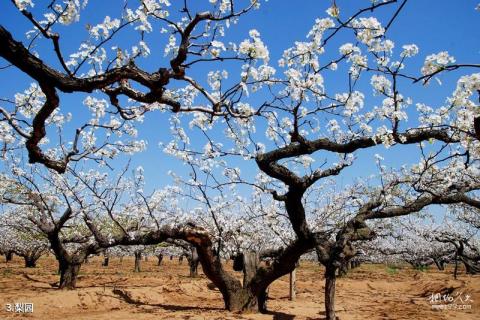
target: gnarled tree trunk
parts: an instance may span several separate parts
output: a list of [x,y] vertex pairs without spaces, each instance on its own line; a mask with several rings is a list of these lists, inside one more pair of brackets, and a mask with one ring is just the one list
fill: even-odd
[[258,297],[253,294],[253,293],[246,289],[239,288],[238,290],[233,291],[233,290],[228,293],[228,295],[223,295],[224,300],[225,304],[225,308],[230,311],[245,312],[247,311],[252,312],[261,311],[259,305]]
[[[255,252],[248,252],[244,254],[244,266],[243,270],[244,274],[243,284],[243,288],[248,290],[252,288],[250,288],[250,282],[256,274],[260,264],[259,255]],[[248,293],[255,296],[256,304],[254,302],[251,307],[258,309],[258,311],[263,312],[267,311],[267,304],[266,306],[268,296],[267,293],[266,289],[256,293],[252,292]]]
[[270,267],[266,268],[259,265],[258,256],[254,253],[251,259],[247,258],[243,284],[232,274],[223,269],[222,261],[214,249],[209,233],[204,229],[191,223],[176,227],[167,227],[153,234],[148,234],[143,238],[134,239],[127,237],[118,238],[113,242],[102,241],[102,237],[97,234],[96,239],[100,242],[99,246],[105,249],[117,245],[144,245],[157,244],[170,239],[176,239],[185,241],[196,248],[202,268],[204,273],[219,290],[223,297],[226,309],[233,311],[265,311],[267,298],[267,288],[275,280],[291,272],[299,258],[302,254],[314,248],[316,242],[311,238],[297,239],[285,247],[274,250],[267,254],[274,259]]
[[69,263],[66,261],[62,261],[64,262],[60,262],[60,281],[59,288],[62,289],[66,289],[71,290],[76,288],[76,283],[78,275],[80,270],[81,264],[79,263]]
[[257,252],[247,252],[239,255],[236,259],[237,271],[243,271],[244,276],[242,286],[240,287],[234,286],[224,295],[225,307],[231,311],[239,311],[243,312],[247,311],[254,312],[265,312],[267,309],[266,303],[268,297],[266,289],[260,290],[261,289],[252,288],[251,281],[254,277],[259,267],[259,258]]
[[24,255],[25,267],[28,268],[34,268],[36,267],[36,263],[38,259],[38,257],[27,255],[25,257]]

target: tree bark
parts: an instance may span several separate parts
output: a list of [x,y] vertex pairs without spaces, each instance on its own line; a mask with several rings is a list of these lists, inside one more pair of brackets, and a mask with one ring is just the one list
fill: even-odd
[[327,266],[325,273],[325,304],[326,320],[336,320],[335,313],[335,297],[336,275],[336,268],[332,266]]
[[134,272],[141,272],[141,255],[142,255],[141,251],[136,251],[134,252],[135,258],[135,263]]
[[268,287],[267,289],[260,292],[257,296],[258,306],[258,310],[263,313],[267,312],[267,308],[268,292]]
[[471,259],[466,258],[468,257],[460,256],[460,259],[463,263],[465,267],[466,273],[469,274],[474,275],[480,273],[480,264],[476,263]]
[[7,251],[9,252],[5,253],[5,260],[7,264],[9,262],[12,261],[13,257],[13,252],[11,251]]
[[244,257],[243,253],[237,253],[233,258],[233,270],[236,271],[243,271],[244,265]]
[[246,288],[237,288],[234,290],[230,290],[226,293],[222,295],[225,303],[225,308],[230,311],[235,312],[262,312],[262,313],[267,311],[267,307],[266,303],[268,298],[268,294],[267,289],[256,293],[252,291],[252,288],[248,287]]
[[230,291],[227,296],[224,295],[225,308],[230,311],[235,312],[249,312],[260,311],[258,304],[258,298],[252,294],[249,290],[241,289],[234,291]]
[[[204,272],[209,279],[216,284],[222,294],[226,309],[233,312],[266,312],[267,291],[258,287],[257,285],[252,284],[252,280],[256,275],[259,264],[258,254],[254,252],[249,252],[241,255],[241,268],[244,274],[243,283],[238,281],[233,277],[223,271],[220,265],[220,259],[213,256],[212,251],[209,251],[210,257],[214,259],[212,264],[205,263],[205,256],[199,255]],[[197,247],[200,252],[205,249]],[[219,269],[213,269],[214,266]]]
[[348,262],[344,262],[346,263],[341,263],[343,264],[339,267],[337,273],[338,271],[338,277],[343,277],[347,274],[348,270]]
[[244,275],[242,287],[236,288],[233,285],[234,290],[230,290],[227,295],[224,295],[224,299],[226,308],[231,311],[238,311],[243,312],[247,311],[254,312],[264,312],[268,309],[266,304],[268,297],[267,290],[255,290],[251,285],[251,281],[255,276],[259,267],[259,255],[255,252],[246,252],[239,256],[241,261],[243,273]]
[[257,253],[255,252],[247,252],[243,254],[243,270],[244,276],[243,283],[243,287],[246,288],[251,279],[254,277],[257,271],[259,264],[259,258]]
[[34,268],[36,267],[36,263],[38,259],[38,257],[32,256],[24,256],[25,266],[27,268]]
[[434,262],[438,269],[438,270],[443,271],[445,269],[444,266],[444,261],[440,259],[433,259]]
[[76,283],[78,275],[80,270],[81,264],[77,264],[69,263],[65,261],[65,262],[60,263],[60,281],[59,288],[62,289],[72,290],[76,288]]

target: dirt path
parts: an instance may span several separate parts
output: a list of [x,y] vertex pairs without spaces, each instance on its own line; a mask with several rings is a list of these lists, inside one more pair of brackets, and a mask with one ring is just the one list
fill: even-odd
[[[288,301],[288,277],[280,279],[270,286],[268,306],[270,314],[237,314],[224,311],[221,296],[217,289],[208,286],[209,282],[203,275],[195,279],[188,278],[188,268],[186,264],[180,265],[175,261],[166,261],[161,267],[157,267],[154,261],[142,262],[143,272],[133,274],[133,260],[126,257],[122,263],[117,259],[112,259],[109,268],[101,267],[100,259],[93,259],[82,268],[77,291],[60,291],[53,286],[58,280],[56,263],[52,257],[40,259],[38,269],[25,269],[18,258],[8,264],[0,263],[0,319],[106,319],[253,319],[257,320],[276,319],[324,319],[322,268],[313,264],[303,262],[297,273],[298,294],[296,301]],[[337,300],[336,309],[340,320],[412,319],[480,319],[480,277],[460,276],[459,280],[454,281],[450,271],[440,273],[436,271],[421,272],[408,269],[393,271],[382,265],[364,265],[337,281]],[[470,295],[471,310],[433,310],[429,299],[433,293],[448,293],[453,297],[463,297]],[[6,303],[34,303],[34,312],[30,314],[17,314],[6,311]]]

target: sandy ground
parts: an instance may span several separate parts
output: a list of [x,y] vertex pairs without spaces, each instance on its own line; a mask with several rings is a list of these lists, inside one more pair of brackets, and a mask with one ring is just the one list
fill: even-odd
[[[297,272],[298,295],[295,301],[288,301],[288,277],[281,278],[270,286],[269,314],[237,314],[224,311],[220,292],[211,286],[203,274],[194,279],[188,277],[188,268],[185,262],[180,266],[177,261],[166,261],[158,268],[154,258],[142,263],[143,273],[133,273],[133,259],[127,257],[121,262],[115,258],[111,259],[110,267],[101,267],[101,258],[94,258],[82,267],[77,291],[61,291],[51,286],[58,281],[56,261],[51,257],[45,257],[40,260],[36,269],[24,269],[21,259],[17,257],[10,263],[0,262],[0,319],[110,319],[253,319],[257,320],[276,319],[324,319],[322,268],[311,263],[303,262]],[[433,269],[425,272],[405,268],[395,271],[383,265],[363,265],[337,281],[336,311],[340,320],[356,319],[367,320],[385,319],[480,319],[480,276],[460,275],[459,280],[453,280],[451,269],[441,273]],[[462,304],[459,298],[466,300],[466,295],[470,296],[469,300],[470,310],[433,310],[429,299],[433,293],[449,293],[456,301],[449,304]],[[7,303],[33,303],[35,312],[28,314],[18,314],[6,311]]]

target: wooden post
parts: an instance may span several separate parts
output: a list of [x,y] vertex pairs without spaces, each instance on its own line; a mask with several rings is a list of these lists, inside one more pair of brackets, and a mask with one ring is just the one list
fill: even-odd
[[295,269],[290,273],[289,284],[289,300],[294,301],[296,297],[296,269]]
[[200,261],[199,258],[196,247],[191,246],[191,253],[189,257],[187,255],[187,259],[189,263],[190,271],[190,277],[197,277],[198,275],[198,266]]
[[455,259],[454,257],[455,261],[454,274],[454,278],[455,280],[457,279],[458,265],[458,249],[455,253]]

